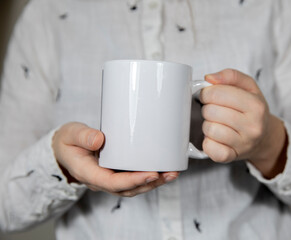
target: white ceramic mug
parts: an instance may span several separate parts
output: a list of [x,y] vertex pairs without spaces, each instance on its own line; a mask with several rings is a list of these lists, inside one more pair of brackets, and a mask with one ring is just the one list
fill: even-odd
[[181,171],[187,169],[189,157],[196,158],[202,158],[206,156],[204,152],[198,151],[189,140],[191,103],[193,94],[205,87],[212,85],[204,81],[192,81],[192,68],[187,65],[175,63],[159,61],[137,60],[114,60],[105,63],[103,71],[101,130],[105,136],[105,144],[100,153],[99,165],[106,168],[133,171]]

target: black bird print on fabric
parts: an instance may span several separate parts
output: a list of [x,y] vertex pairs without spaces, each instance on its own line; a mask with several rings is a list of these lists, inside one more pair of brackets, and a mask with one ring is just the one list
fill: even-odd
[[262,68],[258,69],[256,73],[255,80],[258,82],[260,78],[262,70]]
[[112,213],[116,210],[120,209],[121,207],[122,197],[118,198],[117,204],[111,209],[111,213]]
[[182,32],[186,30],[185,28],[179,25],[177,25],[177,28],[179,32]]
[[196,229],[199,233],[203,232],[201,230],[201,226],[200,228],[201,225],[200,222],[198,222],[195,218],[194,221],[193,221]]
[[30,72],[29,68],[25,65],[21,65],[21,67],[24,73],[24,76],[27,80],[29,78],[29,74]]
[[64,20],[68,18],[68,13],[63,13],[65,14],[62,14],[58,17],[62,20]]
[[131,7],[130,5],[130,10],[133,11],[137,10],[137,5],[132,5]]
[[29,176],[34,173],[34,170],[30,170],[27,174],[27,176]]
[[61,89],[58,89],[58,91],[56,97],[56,102],[58,102],[60,100],[61,96]]
[[58,181],[62,181],[62,178],[58,175],[52,174],[51,176],[56,178]]

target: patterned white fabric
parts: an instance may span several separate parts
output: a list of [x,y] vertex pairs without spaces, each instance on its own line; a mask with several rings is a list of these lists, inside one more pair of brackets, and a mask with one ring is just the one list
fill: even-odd
[[[70,121],[80,121],[98,129],[100,121],[100,84],[103,61],[114,59],[158,59],[188,64],[193,67],[193,79],[202,79],[205,74],[228,68],[234,68],[254,77],[266,97],[272,112],[283,119],[289,136],[291,132],[291,44],[291,2],[287,0],[215,0],[135,0],[130,1],[110,0],[32,0],[26,8],[17,25],[11,40],[2,78],[0,110],[0,228],[4,231],[20,230],[51,218],[58,218],[56,233],[57,239],[100,239],[104,240],[123,239],[155,240],[160,239],[201,239],[206,240],[261,239],[265,240],[288,239],[290,235],[291,215],[288,207],[291,203],[291,148],[288,146],[288,160],[284,172],[273,179],[267,180],[252,166],[240,161],[229,164],[218,164],[208,160],[190,160],[189,169],[181,174],[178,180],[148,193],[131,198],[120,198],[101,192],[91,192],[81,185],[68,184],[55,159],[51,147],[51,140],[55,130],[61,125]],[[192,131],[196,137],[199,133],[199,107],[194,107]]]

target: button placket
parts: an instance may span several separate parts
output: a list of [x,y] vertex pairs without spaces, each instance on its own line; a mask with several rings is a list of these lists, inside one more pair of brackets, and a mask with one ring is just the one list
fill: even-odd
[[169,237],[168,240],[177,240],[177,238],[173,237]]
[[162,0],[152,0],[148,1],[143,1],[142,10],[143,10],[142,17],[142,33],[144,52],[144,56],[146,59],[159,60],[163,59],[163,52],[162,35],[161,37],[162,31],[162,12],[163,4]]
[[158,6],[158,4],[156,0],[152,1],[149,1],[148,5],[150,9],[156,9]]
[[179,184],[178,180],[170,183],[166,185],[161,186],[158,190],[159,208],[159,212],[161,221],[162,237],[163,240],[182,240],[183,238],[181,207],[180,198],[180,193]]

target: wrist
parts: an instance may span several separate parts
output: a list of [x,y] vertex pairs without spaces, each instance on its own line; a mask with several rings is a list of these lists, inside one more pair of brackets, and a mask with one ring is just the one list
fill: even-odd
[[270,119],[268,128],[267,133],[263,140],[259,146],[257,151],[253,154],[249,160],[249,162],[253,164],[262,174],[266,178],[270,179],[283,172],[287,158],[287,153],[288,139],[286,131],[283,122],[278,118],[270,114]]

